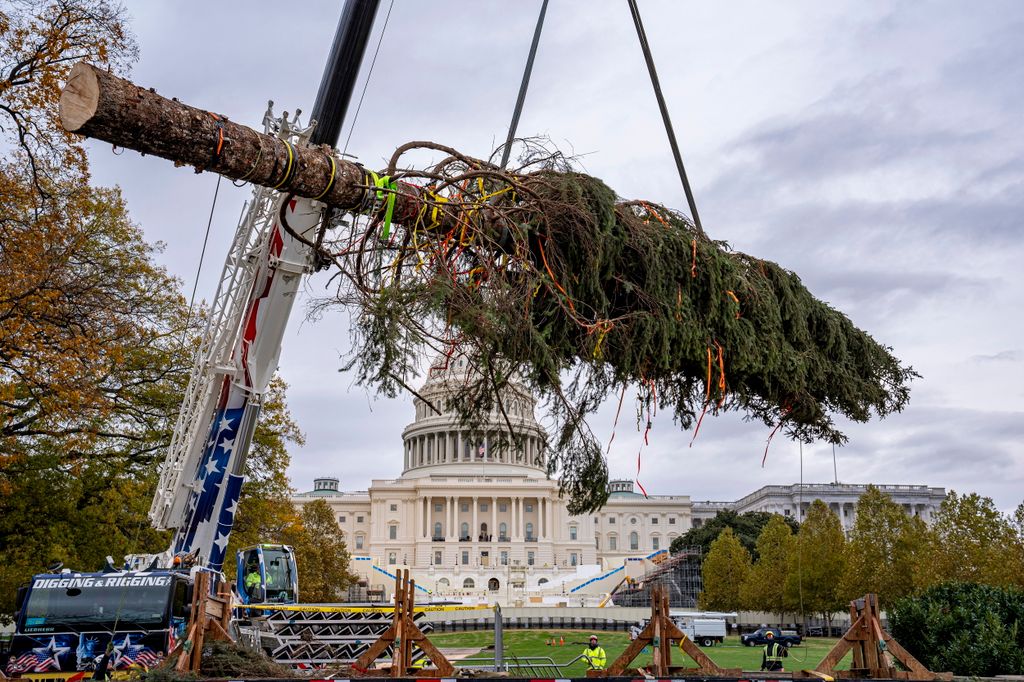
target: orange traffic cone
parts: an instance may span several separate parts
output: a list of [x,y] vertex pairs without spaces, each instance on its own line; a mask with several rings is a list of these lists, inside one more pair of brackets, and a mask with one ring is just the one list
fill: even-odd
[[546,641],[546,645],[548,646],[552,646],[552,638],[548,638]]
[[560,636],[560,645],[563,646],[564,646],[565,643],[564,636]]

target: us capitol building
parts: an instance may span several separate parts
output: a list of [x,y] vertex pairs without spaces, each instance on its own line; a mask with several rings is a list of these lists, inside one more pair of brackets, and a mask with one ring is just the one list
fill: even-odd
[[[372,585],[388,584],[395,569],[408,568],[418,584],[439,597],[473,599],[534,595],[531,600],[555,601],[567,594],[607,594],[626,575],[637,575],[653,567],[674,539],[730,503],[704,502],[695,507],[688,495],[644,496],[634,492],[632,480],[611,481],[609,502],[598,512],[583,516],[570,515],[558,493],[558,482],[546,477],[546,455],[542,447],[544,434],[534,415],[536,400],[522,385],[514,384],[504,399],[505,410],[517,437],[515,446],[492,447],[492,440],[465,432],[448,403],[452,382],[465,378],[465,360],[453,360],[451,370],[431,373],[414,402],[415,418],[403,431],[403,469],[398,479],[373,480],[367,491],[341,492],[338,478],[316,478],[313,490],[292,496],[297,506],[321,498],[331,506],[345,535],[354,570]],[[944,490],[922,486],[890,486],[927,490],[928,511],[940,503]],[[508,431],[504,416],[495,411],[488,426],[493,433]],[[854,492],[843,486],[844,502]],[[822,496],[817,485],[811,499]]]

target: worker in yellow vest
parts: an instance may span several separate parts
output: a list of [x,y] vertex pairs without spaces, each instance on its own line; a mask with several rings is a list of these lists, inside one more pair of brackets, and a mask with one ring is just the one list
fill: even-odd
[[767,642],[763,650],[763,657],[761,667],[761,671],[783,671],[783,659],[788,656],[788,650],[786,646],[779,642],[774,641],[774,633],[770,630],[765,634]]
[[598,639],[596,635],[591,635],[589,641],[589,647],[583,651],[583,655],[586,659],[590,670],[604,670],[607,663],[605,650],[598,645]]

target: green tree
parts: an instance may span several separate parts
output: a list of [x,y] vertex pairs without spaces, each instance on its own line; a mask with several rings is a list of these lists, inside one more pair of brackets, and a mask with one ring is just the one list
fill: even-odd
[[344,592],[355,579],[349,568],[349,556],[342,531],[329,504],[323,500],[316,500],[304,505],[301,513],[302,533],[294,542],[300,578],[300,594],[305,602],[333,602],[343,598]]
[[[773,514],[765,512],[746,512],[739,514],[735,511],[726,509],[720,511],[711,519],[699,527],[692,528],[684,534],[674,539],[670,546],[671,552],[675,553],[686,547],[700,547],[703,555],[707,555],[712,544],[726,528],[730,528],[743,546],[752,556],[756,558],[756,543],[758,537]],[[795,533],[799,528],[799,524],[790,517],[782,517]]]
[[1014,549],[1017,536],[1010,520],[997,509],[992,499],[972,493],[961,496],[950,490],[934,518],[926,560],[921,567],[924,585],[933,585],[953,580],[1001,586],[1018,584],[1023,567],[1016,560]]
[[853,599],[870,592],[877,594],[883,607],[915,592],[928,544],[928,531],[920,519],[906,514],[901,506],[876,487],[870,485],[858,501],[856,518],[847,545],[847,563],[842,582],[842,592],[846,598]]
[[742,545],[732,530],[727,527],[711,545],[710,550],[704,558],[702,567],[703,589],[700,595],[699,604],[702,609],[725,611],[739,611],[744,607],[741,591],[751,572],[751,558],[749,553]]
[[1024,591],[1016,588],[1005,588],[969,583],[950,582],[931,586],[918,596],[903,598],[887,608],[890,630],[896,640],[931,670],[951,672],[963,676],[1023,675],[1024,668]]
[[844,607],[848,601],[841,589],[841,580],[846,570],[846,541],[839,519],[822,500],[817,499],[812,502],[798,532],[787,582],[790,602],[796,604],[803,614],[819,614],[830,626],[833,615]]
[[789,525],[778,515],[773,515],[760,534],[756,542],[757,559],[742,590],[742,601],[749,609],[778,614],[781,621],[785,613],[794,611],[794,606],[787,593],[787,581],[795,550],[795,539]]

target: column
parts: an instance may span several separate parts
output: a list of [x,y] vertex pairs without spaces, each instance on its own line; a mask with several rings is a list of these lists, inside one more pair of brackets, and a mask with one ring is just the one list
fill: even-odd
[[414,541],[419,540],[422,534],[422,504],[417,501],[414,510],[414,532],[411,534]]
[[515,497],[513,501],[513,514],[513,524],[512,537],[522,540],[523,536],[522,501],[522,497]]
[[472,499],[472,524],[470,536],[470,540],[472,543],[476,543],[479,535],[478,516],[478,497],[473,496]]
[[492,541],[496,541],[498,536],[497,525],[497,497],[491,497],[491,502],[492,520],[491,525],[489,528],[489,533],[492,537]]

